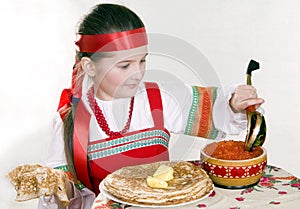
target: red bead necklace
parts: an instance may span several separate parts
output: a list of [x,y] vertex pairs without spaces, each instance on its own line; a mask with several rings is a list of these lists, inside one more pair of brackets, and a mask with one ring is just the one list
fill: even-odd
[[119,132],[117,132],[111,131],[105,118],[102,112],[102,111],[98,105],[94,96],[94,90],[93,85],[89,90],[87,94],[88,100],[90,106],[93,111],[97,121],[102,130],[109,136],[111,137],[115,137],[123,134],[127,132],[130,126],[132,115],[134,103],[134,97],[131,98],[129,112],[129,116],[124,128]]

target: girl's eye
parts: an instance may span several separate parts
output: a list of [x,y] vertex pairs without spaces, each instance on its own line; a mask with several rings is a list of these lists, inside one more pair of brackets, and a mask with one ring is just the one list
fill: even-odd
[[129,64],[124,65],[120,66],[120,68],[125,69],[127,69],[129,66]]

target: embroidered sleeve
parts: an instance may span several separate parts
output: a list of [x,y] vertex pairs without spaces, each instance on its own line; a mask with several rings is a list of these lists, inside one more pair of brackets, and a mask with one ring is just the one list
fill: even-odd
[[214,126],[212,118],[213,109],[213,105],[217,95],[217,88],[213,87],[204,88],[204,87],[193,86],[193,99],[189,114],[188,120],[185,131],[185,134],[189,135],[202,137],[211,139],[215,139],[218,134],[218,130]]

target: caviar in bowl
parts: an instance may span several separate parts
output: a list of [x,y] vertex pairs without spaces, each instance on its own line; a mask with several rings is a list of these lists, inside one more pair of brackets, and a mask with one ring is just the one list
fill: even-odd
[[228,140],[222,140],[224,141],[215,142],[208,144],[201,150],[200,157],[203,169],[206,171],[216,186],[225,188],[236,189],[252,186],[258,183],[260,179],[267,164],[267,153],[265,148],[260,147],[256,147],[251,151],[246,151],[244,148],[244,142],[240,141]]

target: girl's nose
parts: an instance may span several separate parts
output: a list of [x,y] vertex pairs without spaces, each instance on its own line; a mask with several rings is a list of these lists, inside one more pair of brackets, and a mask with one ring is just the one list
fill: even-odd
[[135,72],[133,72],[131,77],[134,79],[141,80],[143,77],[144,76],[145,68],[139,65],[136,65],[134,71]]
[[132,76],[131,77],[132,79],[141,80],[142,79],[144,74],[144,70],[141,70],[133,72]]

